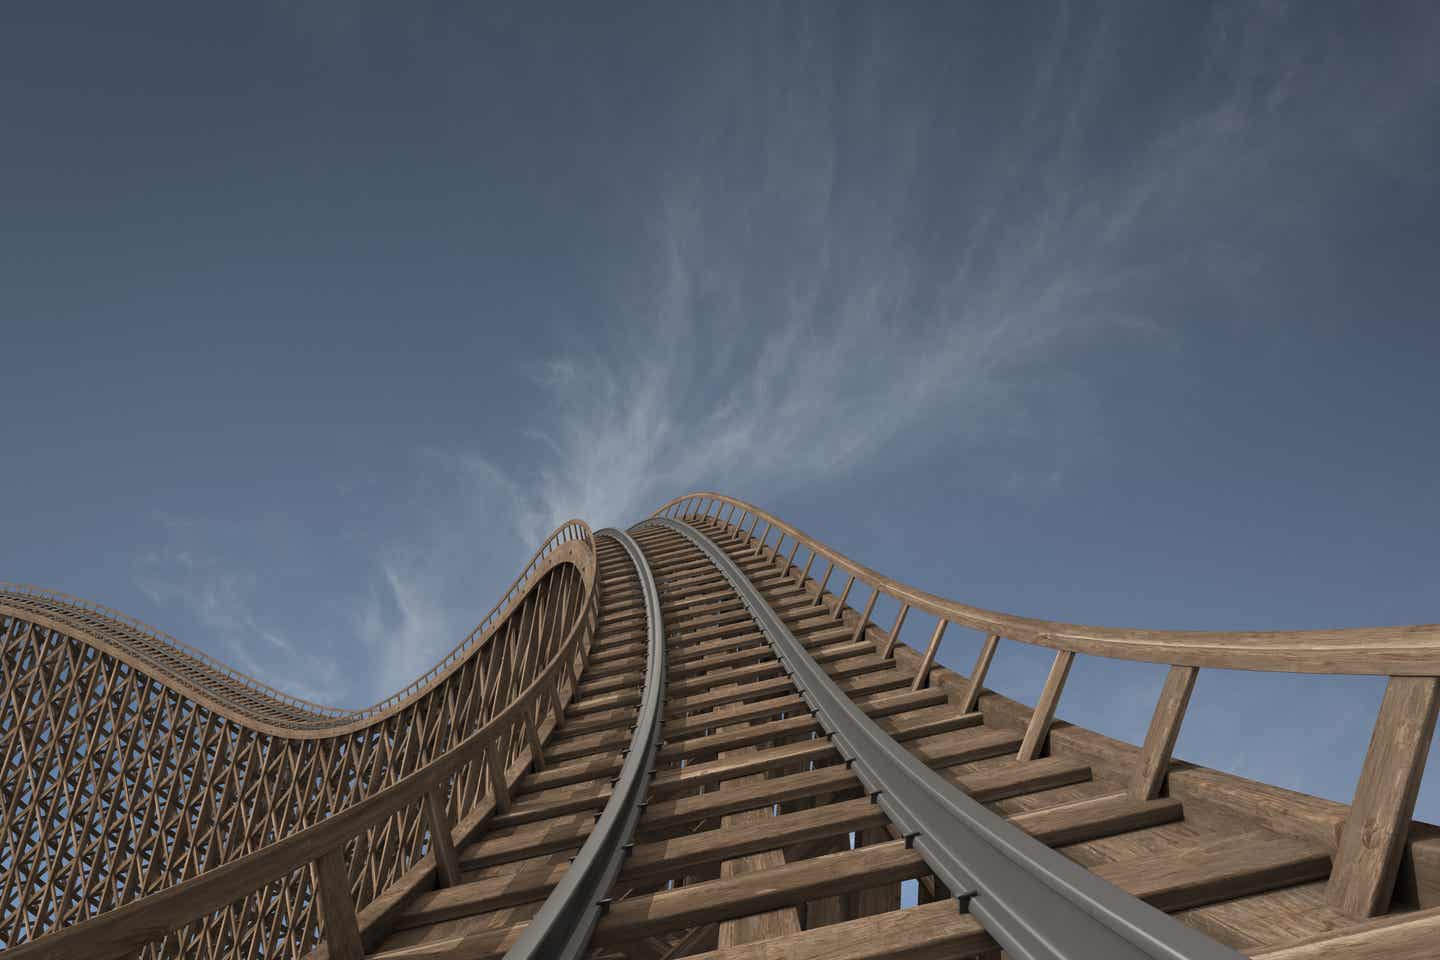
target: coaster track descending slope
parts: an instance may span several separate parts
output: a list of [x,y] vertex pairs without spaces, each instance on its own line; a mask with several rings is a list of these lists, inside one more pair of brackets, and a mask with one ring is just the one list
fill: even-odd
[[[532,594],[548,574],[522,575],[509,656],[479,674],[490,705],[392,778],[321,819],[278,821],[258,846],[161,878],[149,891],[52,924],[9,952],[18,958],[134,956],[137,950],[204,956],[314,956],[332,960],[507,957],[770,958],[1014,957],[1089,960],[1100,957],[1409,960],[1436,956],[1440,933],[1440,831],[1410,820],[1440,700],[1440,627],[1244,634],[1112,630],[1021,618],[965,606],[882,577],[750,504],[709,493],[677,498],[626,535],[602,530],[573,552],[579,597],[562,629]],[[1170,760],[1199,669],[1213,667],[1390,676],[1353,804],[1341,805]],[[1145,743],[1132,747],[1056,720],[1057,706],[1077,654],[1146,661],[1169,666]],[[132,858],[152,864],[180,842],[197,774],[126,776],[95,803],[133,792]],[[1053,648],[1056,659],[1034,709],[985,689],[985,675],[1006,639]],[[19,686],[9,671],[32,670],[21,643],[3,662],[10,710],[53,724],[85,691],[66,685],[64,667]],[[253,687],[174,659],[171,646],[124,661],[192,700],[257,697]],[[20,746],[10,777],[33,756],[83,757],[88,751],[13,718],[0,731]],[[935,663],[941,639],[950,627],[977,630],[985,640],[968,679]],[[337,723],[323,708],[262,692],[244,722],[290,710],[293,725]],[[18,902],[59,901],[42,869],[20,876],[29,885]],[[42,646],[60,625],[32,608],[21,635]],[[466,694],[447,680],[421,684],[453,707]],[[905,631],[926,617],[934,621],[926,644],[912,650]],[[42,831],[7,822],[7,833],[47,850]],[[900,910],[901,884],[916,881],[920,903]],[[77,650],[117,643],[94,627]],[[458,714],[414,714],[427,731]],[[35,788],[5,795],[34,806]],[[408,821],[407,845],[385,841]],[[209,742],[179,725],[180,742]],[[389,882],[368,882],[379,861]],[[111,726],[143,729],[129,714]]]

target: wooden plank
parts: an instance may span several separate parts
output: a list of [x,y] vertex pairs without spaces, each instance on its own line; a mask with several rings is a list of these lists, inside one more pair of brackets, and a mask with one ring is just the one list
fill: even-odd
[[1159,908],[1171,912],[1325,878],[1330,873],[1330,858],[1323,846],[1299,838],[1268,834],[1247,834],[1193,846],[1168,850],[1161,855],[1095,866],[1092,872]]
[[813,739],[704,762],[691,764],[684,767],[659,770],[652,781],[652,798],[681,792],[700,786],[708,786],[740,777],[763,773],[783,767],[812,761],[829,759],[837,755],[833,746],[828,739]]
[[1056,654],[1040,698],[1033,712],[1017,757],[1021,761],[1030,761],[1039,757],[1057,708],[1059,699],[1074,658],[1073,651],[1061,650]]
[[1089,764],[1058,757],[1047,757],[1024,763],[1014,762],[1005,766],[979,772],[963,773],[942,770],[941,775],[957,785],[974,799],[986,803],[1047,789],[1088,781],[1093,776]]
[[651,802],[648,806],[641,821],[641,830],[659,830],[694,821],[787,801],[859,788],[859,781],[849,769],[836,765],[788,775],[759,782],[736,785],[736,789]]
[[624,863],[621,876],[627,879],[676,875],[689,867],[779,848],[789,845],[883,825],[887,819],[882,810],[866,797],[753,820],[735,822],[719,830],[699,832],[664,841],[636,846]]
[[1084,842],[1131,831],[1177,821],[1182,818],[1182,807],[1178,801],[1170,799],[1141,800],[1124,793],[1116,793],[1018,814],[1010,818],[1011,823],[1048,845],[1057,846]]
[[594,816],[589,813],[578,813],[570,816],[556,817],[514,828],[497,828],[466,848],[460,855],[461,868],[468,871],[496,864],[516,861],[577,848],[583,844],[593,828]]
[[406,929],[488,912],[544,899],[564,875],[569,865],[561,863],[463,883],[456,886],[420,894],[396,921],[394,929]]
[[691,960],[890,960],[897,957],[906,960],[950,960],[971,955],[996,946],[995,942],[974,918],[961,911],[949,900],[807,930],[801,934],[691,956]]
[[847,851],[732,878],[699,883],[649,895],[634,896],[614,904],[595,930],[592,946],[608,946],[656,934],[797,905],[805,901],[887,882],[897,882],[922,876],[928,871],[918,851],[906,849],[902,841],[894,841],[855,851]]
[[1392,677],[1387,685],[1349,814],[1342,831],[1326,899],[1333,907],[1350,916],[1363,917],[1383,913],[1389,906],[1440,706],[1440,677]]
[[1160,694],[1140,755],[1135,778],[1131,785],[1132,794],[1141,799],[1152,799],[1160,795],[1168,772],[1173,751],[1198,673],[1198,668],[1175,666],[1170,668]]
[[1440,908],[1406,914],[1392,915],[1339,931],[1332,931],[1322,935],[1256,954],[1253,960],[1434,960],[1440,950]]

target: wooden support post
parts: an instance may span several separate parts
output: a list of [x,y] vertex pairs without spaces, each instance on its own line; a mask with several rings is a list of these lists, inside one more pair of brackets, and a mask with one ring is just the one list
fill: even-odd
[[850,639],[851,643],[858,642],[864,632],[880,593],[878,586],[873,591],[865,606],[864,610],[861,614]]
[[980,693],[989,668],[998,647],[999,634],[989,634],[983,644],[970,678],[970,683],[959,705],[960,713],[969,713],[976,709]]
[[1073,651],[1062,650],[1057,653],[1040,698],[1033,712],[1017,758],[1022,761],[1034,760],[1040,756],[1050,727],[1053,721],[1060,696],[1074,658]]
[[320,897],[328,956],[334,960],[364,960],[364,953],[344,856],[343,847],[335,847],[313,862],[316,876],[316,894]]
[[485,748],[484,762],[487,769],[490,783],[494,797],[496,813],[503,813],[508,812],[510,805],[509,789],[505,779],[505,772],[501,766],[503,762],[498,744],[498,736],[491,738]]
[[911,605],[904,603],[900,608],[886,644],[881,655],[882,659],[891,659],[901,630]]
[[1171,666],[1161,691],[1139,759],[1139,767],[1130,788],[1131,795],[1140,800],[1152,800],[1160,796],[1170,764],[1172,754],[1188,705],[1199,669],[1192,666]]
[[816,596],[810,605],[813,606],[819,606],[823,603],[823,599],[828,582],[835,568],[833,560],[829,565],[822,580],[820,581]]
[[750,554],[752,556],[759,556],[761,552],[765,549],[766,543],[773,527],[773,522],[767,521],[767,524],[761,537],[757,542],[755,547]]
[[544,770],[545,763],[542,749],[535,723],[534,712],[535,704],[529,704],[521,711],[523,715],[525,732],[530,750],[532,769],[537,770]]
[[1392,677],[1386,688],[1350,811],[1342,830],[1327,891],[1330,905],[1352,918],[1374,916],[1388,911],[1440,705],[1440,677]]
[[917,691],[925,688],[928,683],[928,676],[936,658],[940,642],[948,623],[945,619],[941,617],[938,621],[911,687],[912,691]]
[[856,579],[852,573],[849,577],[835,605],[832,619],[839,620],[842,614],[850,592]]
[[431,834],[431,843],[436,863],[436,879],[438,887],[451,887],[459,885],[462,881],[458,855],[453,840],[443,792],[443,786],[438,786],[425,794],[425,810]]
[[817,554],[812,550],[811,554],[796,581],[797,585],[803,585],[808,576]]

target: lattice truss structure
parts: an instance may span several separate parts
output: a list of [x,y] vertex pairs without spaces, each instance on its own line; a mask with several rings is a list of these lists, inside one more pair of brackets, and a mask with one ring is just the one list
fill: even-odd
[[[131,619],[60,595],[7,585],[0,591],[0,862],[0,947],[21,944],[229,863],[369,797],[423,766],[477,730],[527,686],[586,612],[593,573],[593,545],[585,525],[571,522],[553,535],[486,620],[436,668],[392,698],[364,710],[340,711],[299,700],[236,673]],[[311,869],[302,869],[148,948],[146,956],[293,956],[320,942],[318,906]],[[367,903],[417,863],[428,846],[428,827],[419,804],[400,810],[350,843],[351,891],[358,903]],[[452,810],[466,810],[488,789],[483,769],[474,766],[456,777],[449,800]],[[518,733],[499,748],[507,758],[521,749]]]

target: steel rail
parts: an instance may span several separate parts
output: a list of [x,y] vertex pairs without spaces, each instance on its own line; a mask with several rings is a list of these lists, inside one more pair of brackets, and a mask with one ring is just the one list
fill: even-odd
[[612,786],[612,793],[590,834],[556,887],[505,956],[506,960],[576,960],[586,954],[593,930],[609,904],[604,898],[618,876],[641,815],[659,747],[666,668],[664,630],[658,589],[652,572],[638,544],[624,531],[606,527],[594,535],[611,537],[624,548],[639,574],[648,622],[648,644],[641,705],[622,767]]
[[939,776],[862,712],[814,660],[736,564],[715,542],[692,526],[660,516],[631,528],[661,527],[675,531],[697,546],[729,583],[753,617],[825,733],[877,803],[955,898],[1012,957],[1028,960],[1243,960],[1242,955],[1124,892],[1015,827]]

